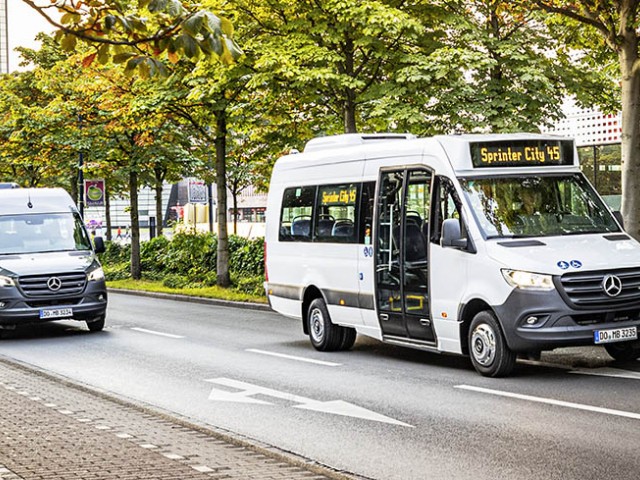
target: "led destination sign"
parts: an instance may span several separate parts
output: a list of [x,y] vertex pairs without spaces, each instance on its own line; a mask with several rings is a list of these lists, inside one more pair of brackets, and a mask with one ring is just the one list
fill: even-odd
[[518,140],[520,141],[497,142],[487,142],[471,143],[470,148],[473,167],[477,168],[494,167],[512,167],[573,165],[573,142],[565,140]]
[[329,188],[325,190],[321,190],[321,196],[320,205],[327,206],[331,205],[334,206],[355,204],[357,192],[357,188],[350,185],[349,187]]

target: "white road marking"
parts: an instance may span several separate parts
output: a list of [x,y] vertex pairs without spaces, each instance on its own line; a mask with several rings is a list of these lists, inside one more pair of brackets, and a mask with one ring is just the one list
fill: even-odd
[[458,385],[453,388],[455,388],[511,398],[552,405],[581,410],[611,415],[640,420],[640,413],[636,413],[600,407],[575,403],[552,399],[508,392],[465,385]]
[[234,402],[267,405],[272,405],[272,402],[252,398],[253,395],[269,396],[299,404],[292,407],[301,409],[359,418],[413,428],[413,426],[341,400],[320,401],[240,381],[221,377],[222,378],[210,379],[204,381],[227,387],[238,389],[238,392],[231,392],[213,387],[208,399],[214,401]]
[[279,353],[267,351],[256,349],[248,349],[245,351],[255,353],[277,357],[299,361],[333,367],[337,366],[341,366],[343,364],[331,362],[312,359]]
[[132,327],[131,329],[139,332],[152,334],[169,338],[180,339],[185,338],[184,336],[176,335],[152,330],[144,329],[145,328]]
[[603,367],[604,368],[590,369],[580,369],[572,370],[568,373],[585,375],[602,376],[618,378],[622,378],[640,380],[640,372],[626,370],[613,368]]

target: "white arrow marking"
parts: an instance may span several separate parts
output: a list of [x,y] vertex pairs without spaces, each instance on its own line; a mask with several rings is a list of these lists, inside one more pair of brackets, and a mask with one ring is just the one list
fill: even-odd
[[238,389],[240,391],[232,392],[213,388],[209,396],[209,400],[259,404],[270,405],[270,402],[260,400],[250,397],[258,394],[288,401],[298,404],[293,406],[295,408],[358,418],[413,428],[413,426],[353,404],[340,400],[328,401],[324,402],[244,382],[222,377],[215,379],[209,379],[205,381],[219,385]]
[[579,369],[570,371],[570,373],[575,374],[589,375],[631,379],[640,380],[640,372],[630,371],[625,370],[621,369],[610,368],[602,367],[604,368],[590,369]]

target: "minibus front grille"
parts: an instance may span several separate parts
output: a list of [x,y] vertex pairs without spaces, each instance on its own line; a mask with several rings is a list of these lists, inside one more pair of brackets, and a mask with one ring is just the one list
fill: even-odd
[[83,292],[86,286],[87,278],[85,273],[73,272],[69,273],[60,273],[44,275],[35,275],[21,276],[18,280],[20,288],[26,297],[32,298],[41,297],[57,296],[76,295]]
[[[631,269],[625,269],[589,272],[574,272],[561,275],[558,289],[570,306],[578,308],[604,308],[629,305],[640,302],[640,269],[635,268]],[[613,275],[620,281],[621,289],[615,296],[610,296],[605,292],[604,281],[608,275]]]

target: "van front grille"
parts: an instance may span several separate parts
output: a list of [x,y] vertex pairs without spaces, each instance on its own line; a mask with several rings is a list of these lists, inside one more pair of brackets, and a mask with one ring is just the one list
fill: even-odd
[[85,288],[87,279],[85,273],[73,272],[71,273],[60,273],[45,275],[35,275],[21,276],[18,280],[20,288],[26,297],[34,298],[39,297],[46,297],[56,295],[75,295],[83,292]]
[[[640,305],[640,268],[585,272],[574,272],[561,275],[559,283],[559,291],[570,305],[577,308],[607,308],[637,304]],[[606,293],[604,280],[608,276],[616,276],[619,290],[613,289],[616,294],[612,296]]]

